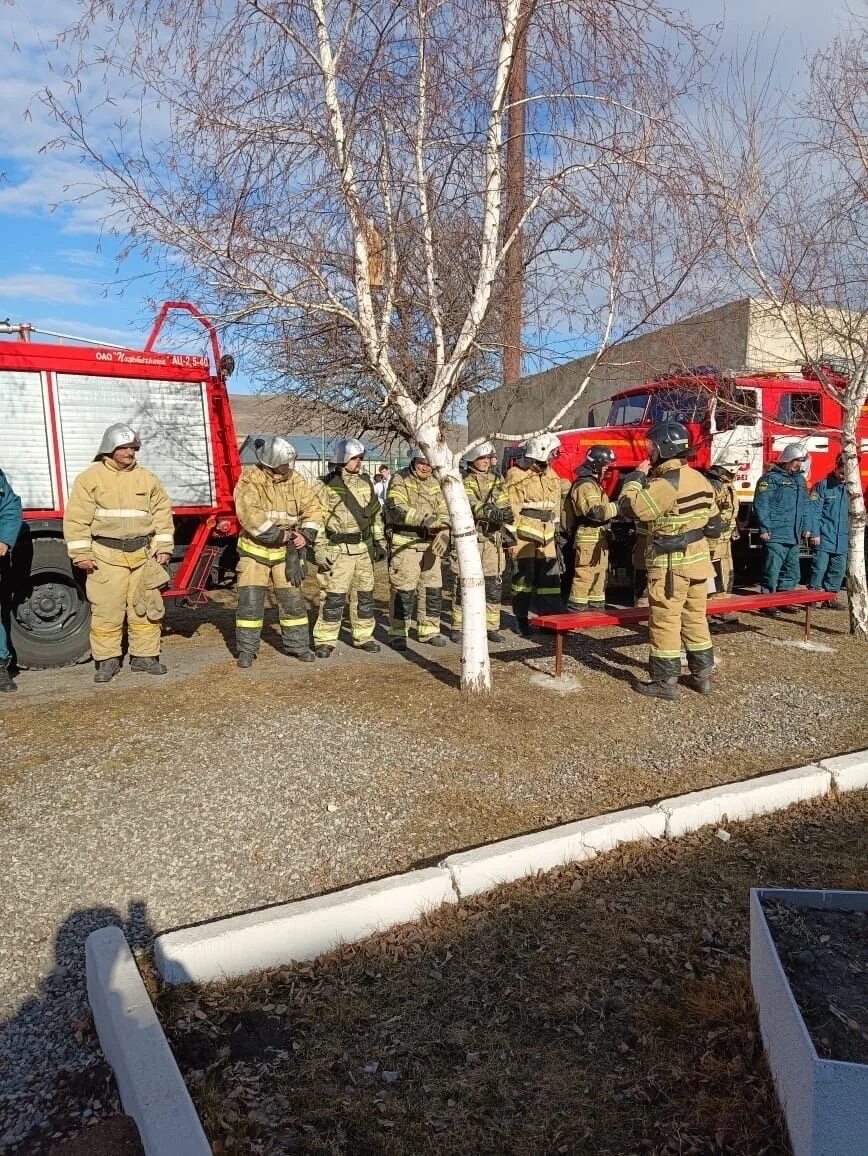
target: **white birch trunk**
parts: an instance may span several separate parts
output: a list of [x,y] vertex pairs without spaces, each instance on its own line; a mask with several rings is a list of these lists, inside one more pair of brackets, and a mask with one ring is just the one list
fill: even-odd
[[860,390],[845,400],[843,432],[843,448],[845,455],[850,518],[849,525],[847,585],[851,634],[862,641],[868,642],[868,582],[866,578],[865,540],[866,522],[866,509],[859,468],[858,451],[858,424],[864,401],[864,391]]

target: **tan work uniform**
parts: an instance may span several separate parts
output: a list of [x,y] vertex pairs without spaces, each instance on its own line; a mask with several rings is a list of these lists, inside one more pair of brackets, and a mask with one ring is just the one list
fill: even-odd
[[309,484],[294,470],[285,479],[258,464],[244,468],[234,491],[235,510],[242,529],[238,539],[239,557],[237,587],[236,640],[239,653],[257,654],[263,625],[266,592],[270,581],[274,589],[284,650],[288,654],[296,655],[309,650],[308,616],[301,586],[292,584],[286,574],[286,544],[265,545],[273,537],[275,529],[305,531],[312,535],[319,531],[322,521],[320,505]]
[[583,467],[570,493],[570,502],[575,523],[575,569],[567,608],[585,607],[601,610],[605,604],[605,592],[609,558],[609,524],[618,511],[618,505],[611,501],[599,481],[590,471],[585,472]]
[[517,541],[514,556],[512,591],[513,612],[517,621],[526,623],[531,607],[539,614],[559,612],[562,608],[560,578],[561,568],[557,555],[555,536],[560,529],[563,492],[562,481],[548,465],[541,474],[529,465],[518,463],[509,468],[506,477],[507,491],[512,508]]
[[711,519],[719,523],[719,513],[712,486],[704,476],[676,458],[662,462],[653,468],[648,478],[628,478],[621,493],[620,504],[622,512],[642,523],[648,531],[648,547],[646,558],[649,586],[649,632],[652,682],[679,676],[682,640],[687,653],[692,674],[705,674],[713,667],[713,651],[706,613],[708,579],[714,576],[705,529]]
[[389,573],[390,585],[389,636],[393,639],[407,639],[410,623],[415,615],[419,641],[425,641],[439,634],[442,603],[442,574],[441,557],[432,550],[432,532],[421,524],[431,516],[443,528],[448,527],[448,512],[440,484],[433,475],[421,480],[411,465],[392,475],[386,497],[384,517],[389,544]]
[[[72,562],[93,561],[97,568],[87,574],[86,589],[91,608],[90,642],[93,659],[99,661],[121,657],[124,620],[128,629],[129,652],[132,657],[157,657],[160,652],[162,605],[151,608],[150,614],[136,612],[134,601],[141,572],[150,556],[173,551],[174,531],[170,497],[154,474],[137,463],[122,471],[108,455],[84,470],[75,480],[64,513],[64,538]],[[153,617],[155,607],[160,617]]]
[[[501,526],[512,522],[512,510],[503,478],[494,471],[482,472],[473,469],[471,464],[464,479],[464,485],[476,526],[484,580],[486,604],[486,627],[488,632],[498,631],[501,618],[502,578],[505,567],[505,559]],[[462,619],[460,577],[456,566],[453,590],[452,627],[454,631],[461,629]],[[498,521],[490,521],[486,516],[486,507],[493,507]]]
[[633,597],[634,605],[643,607],[648,605],[648,578],[646,564],[646,559],[648,548],[648,535],[646,527],[636,521],[635,526],[635,538],[631,558],[631,563],[633,574]]
[[726,480],[711,471],[706,475],[714,490],[721,518],[722,529],[720,537],[711,543],[711,559],[715,574],[715,593],[710,597],[719,598],[732,593],[733,581],[732,541],[738,535],[737,522],[739,510],[739,502],[733,483]]
[[313,635],[315,644],[333,645],[337,642],[348,597],[352,642],[358,647],[371,639],[375,628],[373,552],[375,541],[385,548],[385,543],[380,504],[371,481],[366,475],[335,469],[314,483],[313,489],[323,511],[323,532],[317,539],[314,552],[321,594],[321,604]]

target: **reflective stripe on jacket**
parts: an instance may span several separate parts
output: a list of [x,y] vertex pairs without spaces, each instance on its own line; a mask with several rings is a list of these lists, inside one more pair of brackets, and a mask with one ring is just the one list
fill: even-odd
[[726,541],[731,540],[737,528],[737,521],[739,510],[739,501],[733,484],[710,472],[706,476],[712,485],[720,514],[722,523],[722,528],[719,541]]
[[67,549],[72,561],[92,560],[92,543],[94,538],[132,539],[146,536],[151,538],[150,549],[152,553],[172,552],[174,540],[174,529],[170,498],[159,480],[148,470],[137,463],[126,469],[121,469],[107,456],[87,468],[75,480],[66,507],[63,525]]
[[[423,541],[422,522],[432,515],[446,526],[449,521],[447,506],[439,481],[432,475],[424,479],[417,477],[412,465],[393,474],[388,487],[384,511],[385,526],[390,529],[393,548]],[[401,527],[419,528],[420,534],[402,532]]]
[[[512,513],[512,509],[504,479],[494,471],[482,472],[470,468],[464,479],[464,486],[471,508],[478,534],[482,537],[492,539],[499,533],[500,526],[492,526],[487,523],[482,508],[490,504],[500,511]],[[506,524],[512,521],[511,516]]]
[[551,545],[560,526],[562,499],[562,487],[560,478],[548,465],[542,474],[531,468],[514,465],[508,470],[506,477],[506,487],[512,509],[517,539],[545,547]]
[[658,546],[668,538],[685,534],[690,537],[703,530],[712,517],[720,517],[712,486],[702,474],[677,459],[663,462],[653,468],[646,482],[638,478],[625,482],[620,499],[620,507],[625,516],[632,517],[646,526],[649,534],[646,562],[647,569],[671,568],[675,573],[685,573],[697,578],[713,577],[708,540],[698,534],[695,541],[688,541],[684,549],[662,554]]
[[594,544],[603,537],[610,521],[618,512],[618,505],[611,501],[597,478],[591,475],[580,475],[570,492],[570,502],[575,516],[576,530],[575,540],[577,544]]
[[361,552],[372,539],[382,541],[384,536],[380,504],[371,481],[366,475],[349,473],[345,470],[335,470],[314,482],[313,488],[323,512],[323,529],[327,543],[333,535],[359,534],[362,542],[354,544],[342,544],[341,549],[348,553]]
[[266,545],[257,539],[276,528],[318,531],[322,524],[322,513],[318,499],[306,481],[295,471],[283,478],[258,465],[243,468],[234,492],[236,514],[241,525],[238,547],[240,553],[268,565],[273,565],[286,560],[286,545]]

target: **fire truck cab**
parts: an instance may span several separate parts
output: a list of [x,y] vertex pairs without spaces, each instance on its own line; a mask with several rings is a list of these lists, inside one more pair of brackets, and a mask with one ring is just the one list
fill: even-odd
[[[185,301],[164,304],[143,351],[73,343],[72,338],[53,343],[34,341],[32,326],[4,324],[0,330],[12,339],[0,343],[0,465],[24,505],[24,525],[12,552],[10,570],[2,577],[3,606],[15,658],[19,666],[37,668],[67,665],[81,660],[89,654],[89,611],[82,577],[69,562],[61,526],[66,500],[76,476],[92,461],[104,429],[115,421],[130,424],[142,438],[140,460],[162,480],[172,500],[177,543],[170,568],[174,580],[163,596],[195,606],[206,602],[204,592],[225,551],[232,551],[237,530],[232,495],[241,468],[226,383],[234,362],[221,354],[214,325]],[[168,315],[181,310],[202,324],[209,340],[211,356],[164,352],[155,348]]]
[[[807,366],[800,375],[762,371],[725,378],[709,365],[664,374],[612,397],[604,425],[558,431],[561,448],[551,465],[561,477],[572,480],[593,444],[612,447],[617,458],[606,485],[611,494],[618,490],[621,477],[646,457],[645,436],[651,425],[664,420],[676,420],[688,427],[691,443],[690,464],[703,471],[724,458],[734,458],[740,463],[735,482],[740,502],[741,535],[736,551],[741,565],[749,568],[761,545],[751,512],[757,480],[774,462],[785,445],[797,441],[807,452],[808,485],[823,478],[832,468],[841,447],[842,407],[823,387]],[[616,525],[612,560],[617,569],[623,564],[629,527]],[[868,412],[864,412],[859,427],[860,454],[868,451]],[[868,488],[868,457],[861,458],[862,483]],[[520,445],[506,450],[505,465],[520,454]]]

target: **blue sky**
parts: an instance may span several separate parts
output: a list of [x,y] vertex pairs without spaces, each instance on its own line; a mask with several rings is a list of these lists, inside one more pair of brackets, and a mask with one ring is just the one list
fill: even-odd
[[[62,77],[68,49],[56,44],[56,36],[76,18],[77,0],[15,0],[2,8],[6,48],[0,79],[0,106],[3,110],[0,150],[0,318],[31,322],[34,326],[118,343],[141,344],[150,328],[149,295],[162,295],[138,257],[117,265],[118,242],[103,235],[103,206],[96,200],[73,204],[68,186],[81,190],[87,172],[71,155],[46,147],[58,132],[39,96],[40,89]],[[721,51],[766,31],[771,49],[779,42],[779,77],[784,85],[799,86],[803,54],[827,42],[846,21],[848,0],[791,0],[783,9],[775,0],[690,0],[689,11],[697,24],[723,23]],[[243,370],[233,381],[233,389],[246,388]],[[773,23],[785,10],[787,23],[781,28]]]

